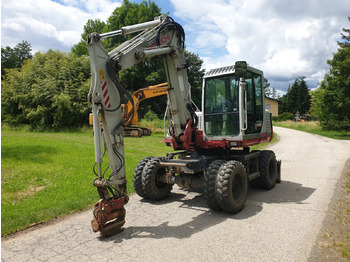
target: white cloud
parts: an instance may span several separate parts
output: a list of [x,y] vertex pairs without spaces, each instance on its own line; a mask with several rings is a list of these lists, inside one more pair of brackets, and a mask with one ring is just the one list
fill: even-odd
[[215,58],[206,56],[201,56],[201,60],[202,58],[204,62],[203,65],[206,70],[208,70],[216,68],[221,67],[224,65],[229,65],[233,64],[233,59],[231,55],[225,55],[221,56],[216,56]]
[[203,31],[201,33],[200,31],[195,41],[194,45],[195,44],[197,48],[220,47],[224,47],[225,45],[225,37],[221,34],[213,32]]
[[[293,1],[265,0],[203,0],[199,5],[197,0],[171,0],[174,6],[176,16],[191,25],[191,36],[195,39],[187,43],[188,47],[192,50],[196,49],[196,45],[200,46],[199,55],[205,50],[205,67],[215,65],[222,66],[233,63],[237,60],[246,60],[250,65],[255,66],[263,70],[270,81],[279,84],[275,88],[287,89],[289,83],[299,76],[306,76],[314,86],[320,81],[328,68],[326,62],[336,50],[342,27],[349,28],[347,18],[350,11],[350,6],[347,1],[343,0],[328,1],[324,0],[297,0]],[[215,46],[212,41],[202,41],[202,39],[210,39],[212,35],[220,35],[220,44]],[[218,50],[222,51],[217,55]]]
[[273,72],[269,75],[275,76],[273,77],[287,78],[291,76],[302,75],[309,71],[309,66],[307,62],[301,57],[299,51],[295,49],[287,49],[276,52],[270,59],[260,65],[268,72]]
[[[50,48],[57,49],[64,51],[69,51],[71,46],[79,42],[83,31],[83,27],[86,23],[88,19],[97,19],[106,20],[117,6],[120,6],[120,2],[115,2],[106,0],[96,1],[68,0],[64,0],[60,3],[48,0],[37,0],[33,1],[21,0],[3,0],[1,4],[2,12],[2,46],[14,46],[23,40],[27,41],[32,44],[34,51],[46,51]],[[47,45],[52,43],[52,47]]]
[[6,24],[3,24],[2,26],[2,30],[3,29],[14,31],[21,32],[25,31],[25,27],[16,21],[10,21]]
[[[276,83],[276,88],[285,89],[297,76],[305,76],[314,85],[321,80],[328,67],[326,62],[336,50],[342,28],[349,28],[348,17],[350,13],[350,6],[347,0],[298,0],[290,1],[268,0],[155,0],[156,4],[161,5],[163,12],[174,10],[170,15],[176,20],[180,20],[186,32],[186,47],[189,51],[197,53],[204,61],[206,69],[233,64],[237,60],[245,60],[251,65],[263,70],[270,83]],[[71,46],[79,42],[83,28],[88,19],[98,19],[105,21],[112,13],[115,8],[121,5],[122,0],[3,0],[1,4],[2,10],[2,46],[14,46],[23,40],[27,41],[32,44],[33,51],[46,51],[50,48],[65,51],[70,51]],[[163,8],[167,4],[170,9]]]

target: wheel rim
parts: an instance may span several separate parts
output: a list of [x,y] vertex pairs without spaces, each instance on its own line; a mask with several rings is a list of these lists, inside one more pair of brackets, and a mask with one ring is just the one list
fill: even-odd
[[236,202],[240,201],[244,193],[244,183],[242,177],[238,174],[237,173],[234,177],[232,191],[233,198]]
[[166,187],[169,184],[164,183],[159,180],[160,177],[166,173],[166,170],[163,168],[162,168],[158,170],[155,177],[155,183],[156,187],[161,189],[162,188]]

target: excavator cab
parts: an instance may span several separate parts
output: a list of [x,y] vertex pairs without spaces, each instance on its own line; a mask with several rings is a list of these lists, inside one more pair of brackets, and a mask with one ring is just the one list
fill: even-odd
[[203,130],[205,140],[220,140],[225,139],[231,141],[230,145],[241,147],[260,143],[262,138],[269,138],[272,134],[270,114],[264,110],[264,93],[262,83],[263,75],[262,71],[249,66],[243,61],[239,61],[233,66],[224,67],[211,70],[206,73],[203,84],[203,121],[204,119]]

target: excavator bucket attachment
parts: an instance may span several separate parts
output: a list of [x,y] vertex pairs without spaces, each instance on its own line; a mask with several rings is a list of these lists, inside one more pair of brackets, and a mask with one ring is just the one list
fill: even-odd
[[101,237],[108,237],[119,233],[125,230],[121,227],[125,224],[125,216],[126,212],[124,206],[128,201],[128,196],[126,196],[116,199],[110,199],[108,202],[104,199],[100,199],[95,205],[93,212],[93,220],[91,221],[91,225],[94,232],[100,231]]

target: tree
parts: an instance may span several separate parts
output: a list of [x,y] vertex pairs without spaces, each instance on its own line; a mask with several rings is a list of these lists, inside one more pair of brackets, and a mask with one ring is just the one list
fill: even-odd
[[202,85],[202,81],[205,71],[202,67],[203,61],[197,54],[191,52],[185,51],[185,55],[188,65],[189,63],[188,74],[188,80],[191,86],[191,94],[193,102],[201,109],[201,105]]
[[[132,25],[145,22],[152,21],[157,16],[161,16],[161,10],[154,2],[148,1],[144,1],[139,4],[137,3],[133,3],[128,0],[123,0],[123,4],[119,7],[114,10],[112,14],[107,20],[105,31],[108,32],[117,30],[124,26]],[[129,39],[130,39],[138,33],[135,33],[130,35],[110,38],[106,39],[105,47],[112,49]]]
[[270,83],[267,81],[269,80],[264,77],[263,80],[263,85],[265,96],[270,97],[271,97],[272,93],[271,89],[270,88]]
[[[153,20],[157,16],[161,15],[161,11],[159,7],[153,2],[149,1],[144,1],[140,4],[136,3],[132,3],[128,0],[124,0],[122,5],[114,10],[111,16],[108,18],[106,23],[98,19],[95,20],[89,19],[87,23],[85,24],[83,29],[84,31],[81,36],[82,38],[80,42],[72,47],[71,51],[79,56],[88,54],[86,46],[87,36],[94,32],[100,33],[114,31],[128,25],[132,25],[149,21]],[[135,32],[134,34],[109,38],[104,41],[105,48],[109,50],[113,49],[126,40],[131,38],[137,34]]]
[[94,32],[99,33],[103,33],[103,31],[106,25],[105,22],[102,21],[98,19],[95,20],[89,19],[87,23],[84,26],[84,31],[81,35],[81,40],[78,44],[74,45],[71,49],[71,53],[72,52],[79,56],[85,55],[89,54],[86,46],[87,42],[87,36],[92,33]]
[[282,114],[284,112],[295,114],[298,111],[301,115],[304,114],[308,113],[311,103],[311,97],[309,91],[309,89],[305,80],[305,77],[298,77],[294,82],[292,86],[293,87],[289,87],[287,92],[281,99],[282,105],[281,110]]
[[272,98],[274,99],[278,99],[278,95],[276,90],[274,87],[272,90]]
[[334,130],[343,130],[350,131],[350,42],[350,29],[343,29],[344,34],[342,36],[343,42],[338,43],[339,47],[337,53],[333,54],[333,59],[326,61],[330,67],[329,73],[326,74],[318,89],[314,93],[312,109],[317,115],[322,126],[327,129]]
[[279,99],[279,96],[275,88],[273,87],[271,90],[270,85],[270,84],[266,78],[264,76],[263,80],[263,84],[264,92],[265,96],[275,99]]
[[49,128],[60,129],[68,127],[79,127],[84,125],[87,121],[90,109],[87,99],[90,83],[90,65],[88,57],[79,57],[72,53],[68,54],[58,51],[49,50],[47,53],[36,53],[32,60],[26,60],[20,70],[14,69],[9,69],[2,83],[2,94],[1,99],[2,117],[2,121],[11,124],[29,124],[36,129],[45,129]]
[[7,69],[20,68],[25,60],[30,59],[32,59],[31,48],[31,44],[26,41],[22,41],[22,42],[17,44],[14,48],[9,47],[11,46],[6,46],[5,48],[1,48],[1,74],[2,80],[4,77]]
[[[338,44],[340,47],[347,48],[345,47],[350,47],[350,29],[346,29],[344,28],[342,29],[345,34],[341,33],[341,36],[343,40],[344,41],[340,42],[338,40]],[[350,21],[350,17],[348,17],[349,23]]]

